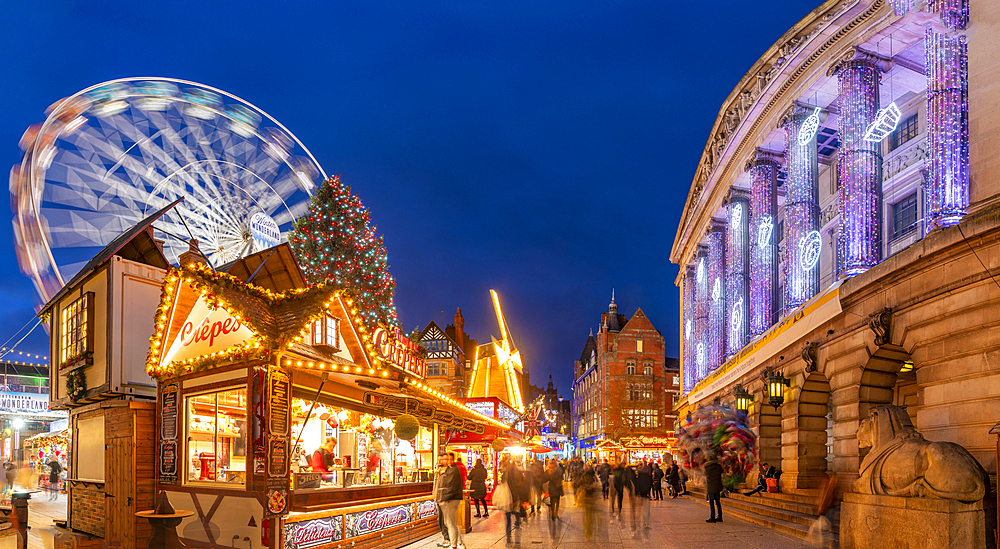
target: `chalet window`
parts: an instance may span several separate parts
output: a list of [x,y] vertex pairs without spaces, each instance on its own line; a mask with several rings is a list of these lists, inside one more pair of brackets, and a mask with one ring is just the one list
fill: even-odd
[[71,303],[63,309],[60,321],[61,342],[60,347],[60,363],[64,365],[69,361],[86,353],[92,351],[93,303],[94,292],[87,292],[81,297]]
[[632,375],[636,374],[636,361],[634,360],[628,360],[626,363],[626,368],[627,374]]
[[339,350],[340,331],[339,320],[331,316],[325,315],[313,323],[312,345],[328,347],[335,350]]
[[891,205],[892,225],[892,232],[891,239],[893,240],[902,236],[910,232],[915,228],[917,219],[917,193],[912,194]]
[[644,375],[651,376],[653,375],[653,365],[651,362],[647,362],[645,363],[644,364]]
[[898,124],[895,130],[889,135],[889,151],[893,151],[918,135],[918,119],[917,114],[914,114]]
[[187,446],[185,450],[186,466],[185,481],[189,483],[210,483],[227,487],[242,487],[246,484],[248,433],[247,410],[247,391],[245,387],[237,387],[185,397],[185,425]]

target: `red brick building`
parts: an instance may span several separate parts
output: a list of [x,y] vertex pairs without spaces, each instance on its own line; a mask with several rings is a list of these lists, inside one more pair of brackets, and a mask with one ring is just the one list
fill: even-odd
[[663,439],[672,437],[674,428],[673,404],[677,393],[677,376],[669,374],[665,366],[665,343],[663,337],[640,308],[631,318],[618,313],[618,307],[613,298],[608,311],[602,315],[598,334],[589,336],[579,361],[575,361],[573,409],[573,422],[579,448],[586,456],[601,439],[619,441],[636,437]]

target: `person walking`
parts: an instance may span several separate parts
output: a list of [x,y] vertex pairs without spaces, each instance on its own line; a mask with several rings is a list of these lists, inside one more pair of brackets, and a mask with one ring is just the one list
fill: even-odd
[[523,513],[522,504],[527,501],[529,488],[524,473],[515,462],[506,457],[502,465],[503,473],[502,482],[507,484],[511,497],[511,504],[504,509],[505,519],[506,543],[508,547],[515,543],[519,546],[521,537],[521,520]]
[[679,478],[682,489],[681,495],[688,495],[689,493],[687,489],[687,485],[688,477],[685,469],[681,468],[679,470]]
[[574,488],[578,499],[577,503],[584,509],[584,536],[586,542],[593,540],[596,520],[595,516],[597,484],[597,477],[592,466],[589,465],[584,467],[574,484]]
[[445,462],[446,462],[445,454],[443,453],[438,456],[437,465],[435,472],[433,484],[432,493],[438,508],[437,517],[439,530],[442,534],[442,541],[437,543],[437,547],[451,547],[449,531],[444,521],[444,514],[442,506],[438,499],[438,495],[444,471],[446,470]]
[[13,491],[15,483],[15,479],[17,474],[17,468],[15,464],[8,459],[4,463],[3,465],[5,473],[6,487],[7,491]]
[[[473,469],[468,473],[468,477],[470,484],[470,488],[472,491],[471,497],[475,505],[476,511],[474,518],[489,517],[488,508],[485,499],[487,492],[486,482],[488,473],[481,459],[477,459]],[[480,511],[480,502],[482,502],[483,509],[482,514]]]
[[609,498],[609,481],[611,470],[611,468],[606,457],[603,462],[599,467],[597,471],[602,485],[602,495],[605,500]]
[[63,469],[58,460],[53,456],[47,465],[50,469],[49,479],[50,501],[56,500],[58,498],[60,477],[59,476]]
[[671,498],[677,498],[681,491],[680,484],[680,474],[678,465],[675,461],[670,467],[667,477],[668,483],[671,488]]
[[450,452],[451,457],[455,462],[460,472],[463,490],[467,484],[468,471],[466,467],[463,463],[461,457],[456,457],[456,454],[454,452]]
[[448,537],[451,549],[466,546],[462,542],[462,536],[457,524],[457,509],[463,498],[463,489],[460,470],[454,462],[451,454],[443,454],[442,459],[443,471],[440,475],[440,481],[435,492],[435,497],[443,516],[444,525],[448,530]]
[[[710,523],[723,522],[721,504],[721,494],[723,489],[722,472],[722,467],[716,455],[712,452],[708,457],[703,467],[706,479],[706,485],[707,499],[709,503],[711,515],[706,521]],[[716,517],[716,508],[718,511],[718,517]]]
[[652,486],[652,479],[651,468],[644,461],[636,470],[630,501],[631,506],[633,538],[639,539],[640,535],[645,539],[649,539],[650,519],[650,497]]
[[530,486],[530,496],[531,514],[534,516],[537,512],[541,510],[541,495],[543,491],[543,485],[546,481],[544,467],[540,461],[534,460],[531,465],[529,472]]
[[[611,472],[611,477],[613,484],[612,488],[614,492],[611,496],[611,513],[612,517],[617,516],[620,521],[626,478],[625,461],[620,461]],[[617,501],[617,514],[615,510],[616,506]]]
[[561,469],[554,460],[550,460],[546,465],[544,476],[545,482],[545,488],[549,495],[549,506],[550,510],[548,523],[549,527],[550,538],[554,540],[559,536],[560,523],[559,519],[560,501],[563,494],[563,473]]
[[663,500],[662,481],[665,475],[663,470],[660,468],[658,463],[652,463],[652,499],[661,501]]

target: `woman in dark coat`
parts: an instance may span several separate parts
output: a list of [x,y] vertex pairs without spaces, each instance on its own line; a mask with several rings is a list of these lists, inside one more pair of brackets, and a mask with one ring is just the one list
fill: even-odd
[[[479,518],[482,516],[489,517],[488,510],[485,500],[487,493],[486,479],[488,475],[481,459],[477,459],[474,467],[468,474],[468,478],[472,492],[471,496],[476,508],[476,513],[474,517]],[[481,501],[484,509],[481,515],[479,506]]]
[[679,468],[676,462],[670,466],[667,476],[668,483],[672,489],[672,498],[676,498],[681,492],[680,481],[680,475]]
[[[703,467],[706,480],[706,491],[711,513],[711,517],[705,521],[713,523],[718,522],[723,522],[721,504],[721,494],[723,490],[722,467],[716,455],[710,454]],[[718,518],[716,518],[716,509],[718,509]]]

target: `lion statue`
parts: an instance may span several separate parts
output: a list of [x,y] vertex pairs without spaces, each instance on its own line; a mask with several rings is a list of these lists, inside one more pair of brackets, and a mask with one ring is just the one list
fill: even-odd
[[853,483],[855,491],[865,494],[911,497],[930,497],[971,502],[985,498],[986,488],[982,467],[966,449],[956,443],[927,441],[914,427],[905,410],[897,406],[876,406],[870,412],[869,417],[861,422],[857,434],[860,447],[872,447],[860,466],[860,478]]

